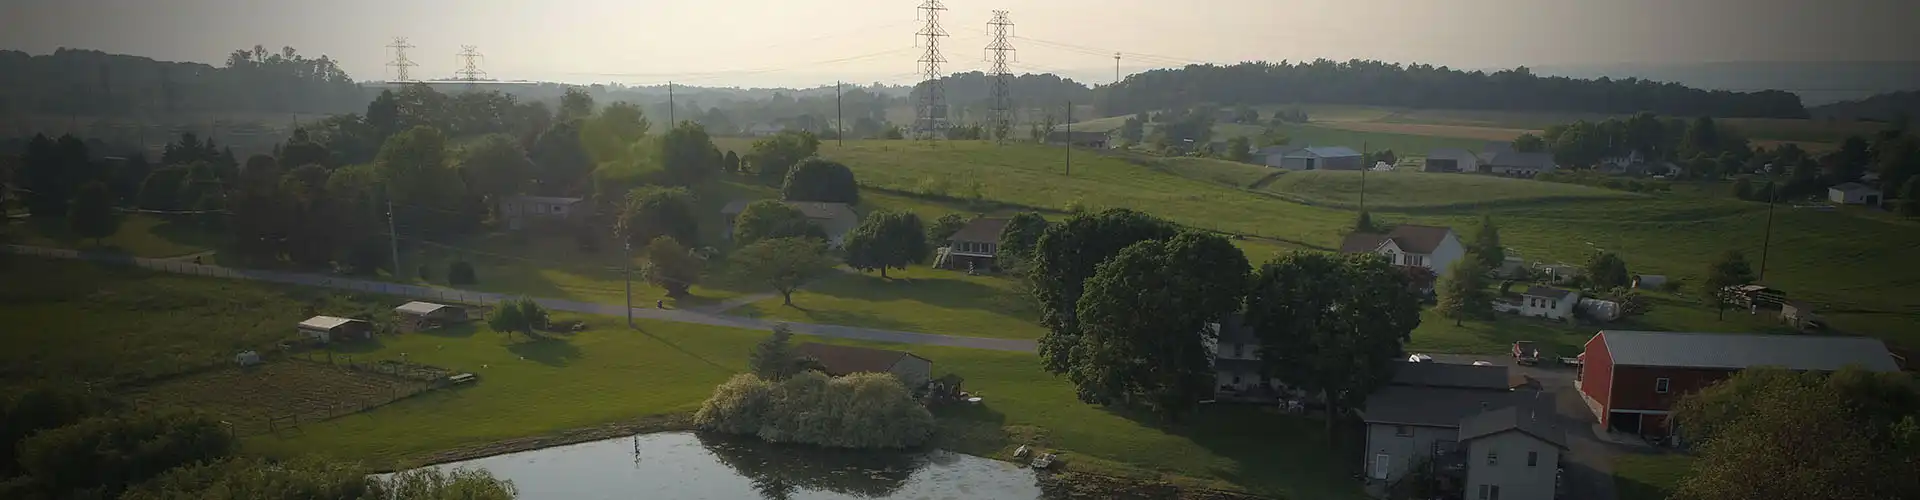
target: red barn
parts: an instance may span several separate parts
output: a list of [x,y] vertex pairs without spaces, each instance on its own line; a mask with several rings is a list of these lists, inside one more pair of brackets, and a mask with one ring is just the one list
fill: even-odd
[[1587,342],[1575,384],[1588,405],[1607,428],[1649,435],[1665,435],[1668,429],[1667,414],[1681,395],[1705,388],[1744,368],[1762,366],[1780,367],[1795,370],[1829,372],[1856,365],[1869,370],[1884,372],[1899,371],[1893,357],[1881,340],[1861,337],[1615,331],[1602,331]]

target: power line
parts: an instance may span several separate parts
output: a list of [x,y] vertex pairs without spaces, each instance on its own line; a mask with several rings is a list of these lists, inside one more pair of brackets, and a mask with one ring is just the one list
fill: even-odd
[[407,57],[405,50],[416,47],[408,43],[407,37],[394,37],[392,43],[386,47],[394,49],[394,60],[386,65],[396,68],[395,81],[404,82],[414,81],[410,74],[410,67],[418,66]]
[[464,60],[464,66],[455,72],[455,80],[470,82],[468,88],[472,88],[474,82],[486,80],[487,73],[479,68],[479,61],[485,57],[477,51],[477,46],[471,45],[462,45],[462,52],[456,54]]
[[993,39],[986,47],[987,57],[992,64],[990,72],[992,79],[992,105],[989,120],[992,125],[994,138],[1001,144],[1005,144],[1012,127],[1010,84],[1012,74],[1007,64],[1015,60],[1015,49],[1008,41],[1014,26],[1006,10],[995,10],[988,24],[993,30]]
[[924,39],[924,53],[918,61],[922,65],[923,89],[921,103],[917,110],[915,134],[929,141],[936,140],[946,127],[946,106],[940,65],[946,61],[939,48],[939,39],[949,35],[939,24],[939,14],[947,9],[940,0],[926,0],[918,7],[925,24],[915,35]]

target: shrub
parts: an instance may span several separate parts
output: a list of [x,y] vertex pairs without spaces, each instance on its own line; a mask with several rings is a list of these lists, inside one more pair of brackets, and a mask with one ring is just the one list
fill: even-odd
[[835,202],[853,204],[858,202],[858,188],[853,172],[845,165],[818,157],[811,157],[801,161],[791,169],[786,176],[782,191],[784,199],[791,201]]
[[477,278],[473,266],[469,263],[465,261],[455,261],[449,264],[447,275],[449,284],[454,285],[468,285],[477,284]]
[[922,445],[931,434],[934,424],[932,416],[893,375],[866,373],[834,378],[809,370],[776,384],[750,374],[741,374],[720,385],[695,415],[695,423],[703,430],[753,435],[772,443],[797,443],[846,448],[901,448]]

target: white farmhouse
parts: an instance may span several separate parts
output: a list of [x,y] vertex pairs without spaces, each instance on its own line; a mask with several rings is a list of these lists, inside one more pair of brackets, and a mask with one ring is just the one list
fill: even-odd
[[1538,286],[1532,286],[1522,293],[1519,313],[1526,316],[1538,317],[1557,320],[1571,316],[1575,307],[1580,300],[1580,292],[1555,288]]
[[1455,232],[1446,227],[1414,225],[1399,225],[1386,234],[1356,232],[1348,235],[1343,242],[1341,249],[1342,253],[1375,253],[1385,256],[1395,265],[1424,268],[1432,271],[1436,277],[1445,275],[1449,267],[1465,256],[1465,249]]

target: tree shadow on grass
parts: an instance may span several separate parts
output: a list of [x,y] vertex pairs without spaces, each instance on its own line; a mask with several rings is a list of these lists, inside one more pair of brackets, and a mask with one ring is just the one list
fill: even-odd
[[564,367],[572,361],[581,358],[581,351],[568,340],[551,337],[536,336],[529,340],[512,344],[507,347],[508,351],[513,353],[524,359],[555,367]]
[[818,294],[863,301],[908,300],[947,308],[980,310],[1008,316],[1031,316],[1031,302],[1011,291],[966,279],[965,275],[922,277],[896,277],[882,278],[876,274],[862,273],[847,273],[810,284],[802,289]]
[[1324,420],[1280,413],[1262,405],[1221,403],[1204,405],[1174,422],[1142,409],[1103,407],[1106,412],[1163,432],[1184,438],[1233,464],[1208,468],[1209,475],[1260,491],[1289,491],[1289,498],[1349,497],[1358,492],[1358,483],[1349,479],[1359,471],[1365,430],[1353,422],[1337,422],[1330,438]]
[[444,338],[459,338],[461,339],[470,338],[477,334],[480,328],[478,324],[472,321],[467,322],[443,326],[439,328],[410,333],[415,333]]
[[700,361],[724,373],[734,373],[738,370],[720,364],[691,351],[665,338],[654,334],[639,326],[635,326],[635,330],[664,345],[687,356]]

